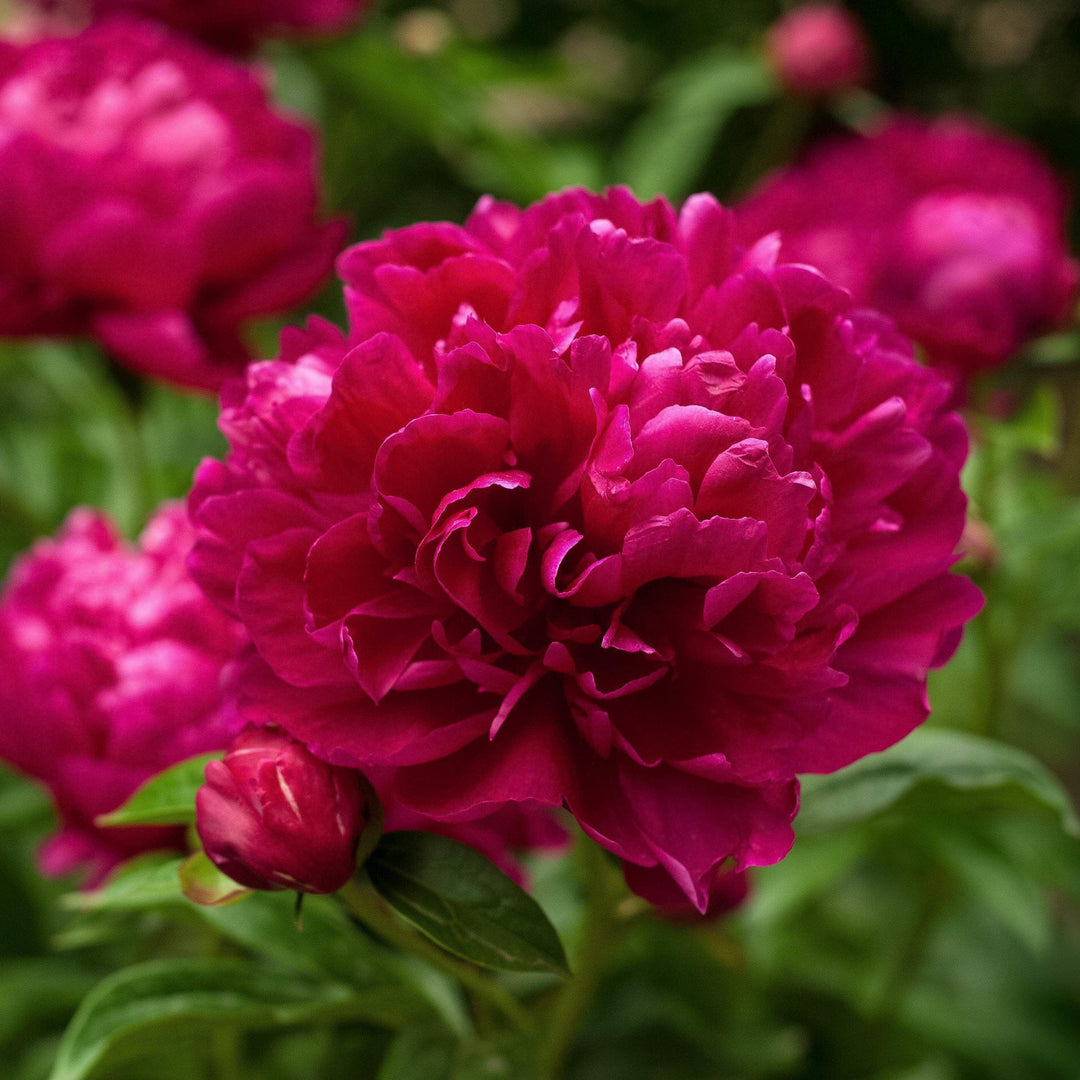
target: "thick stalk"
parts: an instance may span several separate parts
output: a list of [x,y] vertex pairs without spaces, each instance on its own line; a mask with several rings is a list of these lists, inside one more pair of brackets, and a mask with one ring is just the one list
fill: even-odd
[[336,894],[359,920],[382,939],[421,959],[456,980],[472,994],[497,1010],[517,1029],[524,1032],[532,1029],[533,1021],[528,1012],[506,988],[468,963],[455,959],[399,919],[377,893],[362,870]]

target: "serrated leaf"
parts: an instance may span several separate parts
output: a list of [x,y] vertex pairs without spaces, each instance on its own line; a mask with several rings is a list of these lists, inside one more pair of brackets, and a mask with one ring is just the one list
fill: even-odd
[[961,791],[1013,788],[1057,814],[1066,833],[1080,836],[1080,825],[1066,790],[1039,761],[1016,747],[959,731],[923,727],[889,750],[868,756],[842,770],[826,776],[802,777],[802,800],[796,828],[802,835],[842,828],[871,818],[891,807],[921,783],[936,782]]
[[394,832],[384,837],[364,865],[377,892],[406,920],[448,951],[475,963],[500,970],[568,974],[566,957],[558,935],[537,902],[486,858],[464,844],[427,832]]
[[155,775],[138,788],[122,806],[96,819],[98,826],[187,825],[195,822],[195,794],[203,783],[205,767],[208,762],[219,758],[221,754],[203,754],[183,761]]
[[283,979],[280,972],[244,961],[166,960],[146,963],[119,971],[103,980],[84,1000],[64,1035],[50,1080],[87,1080],[91,1077],[108,1076],[110,1067],[156,1045],[164,1035],[181,1032],[188,1037],[219,1028],[266,1029],[307,1023],[359,1019],[384,1026],[399,1026],[402,1008],[395,990],[383,988],[374,993],[358,994],[343,985],[316,981],[293,973]]

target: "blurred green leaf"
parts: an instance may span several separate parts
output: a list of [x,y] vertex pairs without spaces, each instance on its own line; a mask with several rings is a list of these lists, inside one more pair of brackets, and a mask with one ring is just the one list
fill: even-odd
[[203,783],[206,764],[221,757],[220,753],[199,755],[181,762],[155,775],[138,788],[121,807],[96,819],[99,826],[164,825],[182,825],[193,824],[195,820],[195,795]]
[[1065,831],[1080,836],[1080,826],[1070,800],[1062,785],[1031,755],[1005,743],[946,729],[920,728],[890,750],[871,755],[831,775],[802,777],[802,804],[796,827],[802,835],[845,827],[867,820],[892,806],[919,784],[934,781],[962,791],[1014,788],[1057,814]]
[[481,965],[509,971],[568,973],[565,954],[557,934],[537,902],[486,858],[464,844],[427,832],[397,832],[385,835],[364,865],[377,892],[405,919],[450,952]]
[[81,891],[69,894],[64,899],[65,906],[81,912],[98,912],[142,910],[183,900],[179,879],[179,870],[185,860],[170,853],[151,852],[131,860],[117,868],[102,886],[90,891]]
[[85,998],[64,1036],[50,1080],[82,1080],[94,1076],[107,1076],[114,1065],[153,1048],[164,1035],[180,1031],[191,1040],[216,1029],[267,1029],[307,1023],[360,1020],[393,1028],[401,1022],[402,1008],[397,994],[385,988],[371,994],[358,994],[343,985],[316,981],[293,973],[283,979],[280,972],[243,961],[160,960],[134,966],[107,977]]
[[1038,880],[1002,853],[980,842],[980,838],[958,828],[935,830],[930,843],[936,854],[976,897],[994,912],[1034,954],[1044,954],[1050,947],[1053,937],[1053,924],[1045,893]]
[[350,923],[337,904],[323,896],[305,896],[301,930],[296,927],[294,894],[285,892],[253,892],[242,903],[215,907],[198,905],[183,895],[178,874],[185,859],[153,852],[124,864],[99,890],[70,894],[66,905],[84,913],[128,912],[161,908],[179,910],[195,916],[230,941],[306,974],[333,978],[357,987],[415,981],[399,972],[396,955],[383,951]]
[[661,194],[677,200],[689,193],[729,117],[739,108],[766,103],[776,95],[776,88],[761,56],[721,48],[700,56],[670,74],[658,88],[655,103],[632,128],[616,160],[615,175],[618,180],[629,185],[640,198]]
[[95,977],[73,965],[52,957],[44,957],[0,962],[0,986],[6,991],[0,994],[0,1047],[6,1047],[14,1040],[24,1037],[28,1030],[44,1027],[53,1020],[63,1024],[94,985]]
[[430,1023],[409,1025],[396,1035],[380,1068],[377,1080],[451,1080],[454,1064],[457,1042],[451,1033],[440,1024]]

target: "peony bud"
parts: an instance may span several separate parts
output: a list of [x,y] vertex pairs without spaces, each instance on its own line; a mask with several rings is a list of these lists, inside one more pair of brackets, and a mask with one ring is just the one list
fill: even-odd
[[841,7],[830,4],[807,4],[790,12],[773,25],[766,37],[766,49],[769,61],[784,87],[793,94],[812,96],[834,93],[860,85],[867,79],[871,65],[870,48],[856,18]]
[[325,763],[273,725],[263,728],[249,726],[238,736],[223,760],[208,763],[205,783],[196,796],[197,828],[207,854],[220,870],[239,883],[254,889],[326,893],[337,891],[354,872],[358,841],[367,815],[357,772]]

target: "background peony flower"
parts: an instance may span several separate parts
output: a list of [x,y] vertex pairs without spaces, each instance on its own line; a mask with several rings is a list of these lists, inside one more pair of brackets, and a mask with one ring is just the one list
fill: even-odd
[[5,197],[0,216],[0,335],[94,333],[117,358],[137,371],[186,385],[214,388],[250,358],[241,331],[249,319],[286,310],[309,296],[322,280],[344,238],[343,222],[318,223],[314,136],[304,126],[273,111],[257,78],[249,71],[149,24],[117,18],[94,26],[79,35],[0,47],[0,183]]
[[779,19],[767,32],[765,44],[768,62],[785,88],[792,94],[812,96],[834,93],[861,85],[869,78],[871,63],[871,51],[860,24],[854,15],[837,5],[826,3],[810,3],[795,8]]
[[740,238],[747,243],[775,230],[782,236],[782,258],[810,263],[851,292],[856,303],[875,307],[895,318],[901,329],[924,347],[931,362],[955,376],[1002,363],[1030,338],[1065,321],[1076,299],[1077,265],[1069,256],[1065,234],[1066,197],[1062,186],[1036,150],[963,119],[951,116],[931,125],[910,117],[894,120],[872,137],[849,137],[824,144],[805,160],[770,179],[737,208]]
[[370,811],[365,802],[357,771],[326,764],[278,728],[249,726],[236,737],[222,761],[211,761],[206,767],[205,782],[196,795],[197,829],[207,855],[221,871],[247,888],[318,893],[335,892],[350,879],[355,869],[357,845]]
[[116,808],[149,776],[189,756],[226,747],[242,722],[222,692],[243,635],[240,626],[208,603],[183,565],[193,536],[183,507],[168,504],[149,522],[136,547],[125,544],[105,516],[90,510],[74,510],[56,539],[42,540],[14,566],[0,604],[0,648],[5,658],[0,687],[0,758],[49,787],[63,826],[41,851],[41,867],[50,876],[85,869],[93,885],[115,864],[142,851],[182,844],[183,830],[150,828],[98,829],[94,818]]
[[438,821],[472,821],[507,805],[568,807],[589,835],[627,862],[664,871],[700,912],[706,910],[717,866],[732,858],[734,871],[779,860],[791,845],[800,771],[830,771],[895,742],[926,718],[926,670],[945,661],[981,600],[970,581],[948,574],[965,516],[958,475],[967,447],[962,422],[945,408],[948,384],[912,360],[909,346],[881,316],[849,310],[847,296],[809,268],[778,264],[771,239],[744,253],[735,246],[732,216],[707,195],[690,198],[678,217],[663,199],[642,206],[625,189],[598,196],[571,190],[523,210],[484,198],[466,226],[417,224],[342,255],[351,339],[320,320],[284,336],[282,359],[253,365],[224,390],[221,423],[232,453],[201,465],[189,504],[199,532],[190,567],[209,594],[246,624],[257,653],[244,665],[242,692],[327,762],[393,770],[393,798]]
[[220,0],[216,3],[211,0],[29,0],[48,15],[56,15],[77,25],[117,13],[129,13],[147,17],[224,50],[248,52],[260,38],[339,32],[359,20],[369,6],[368,0]]

